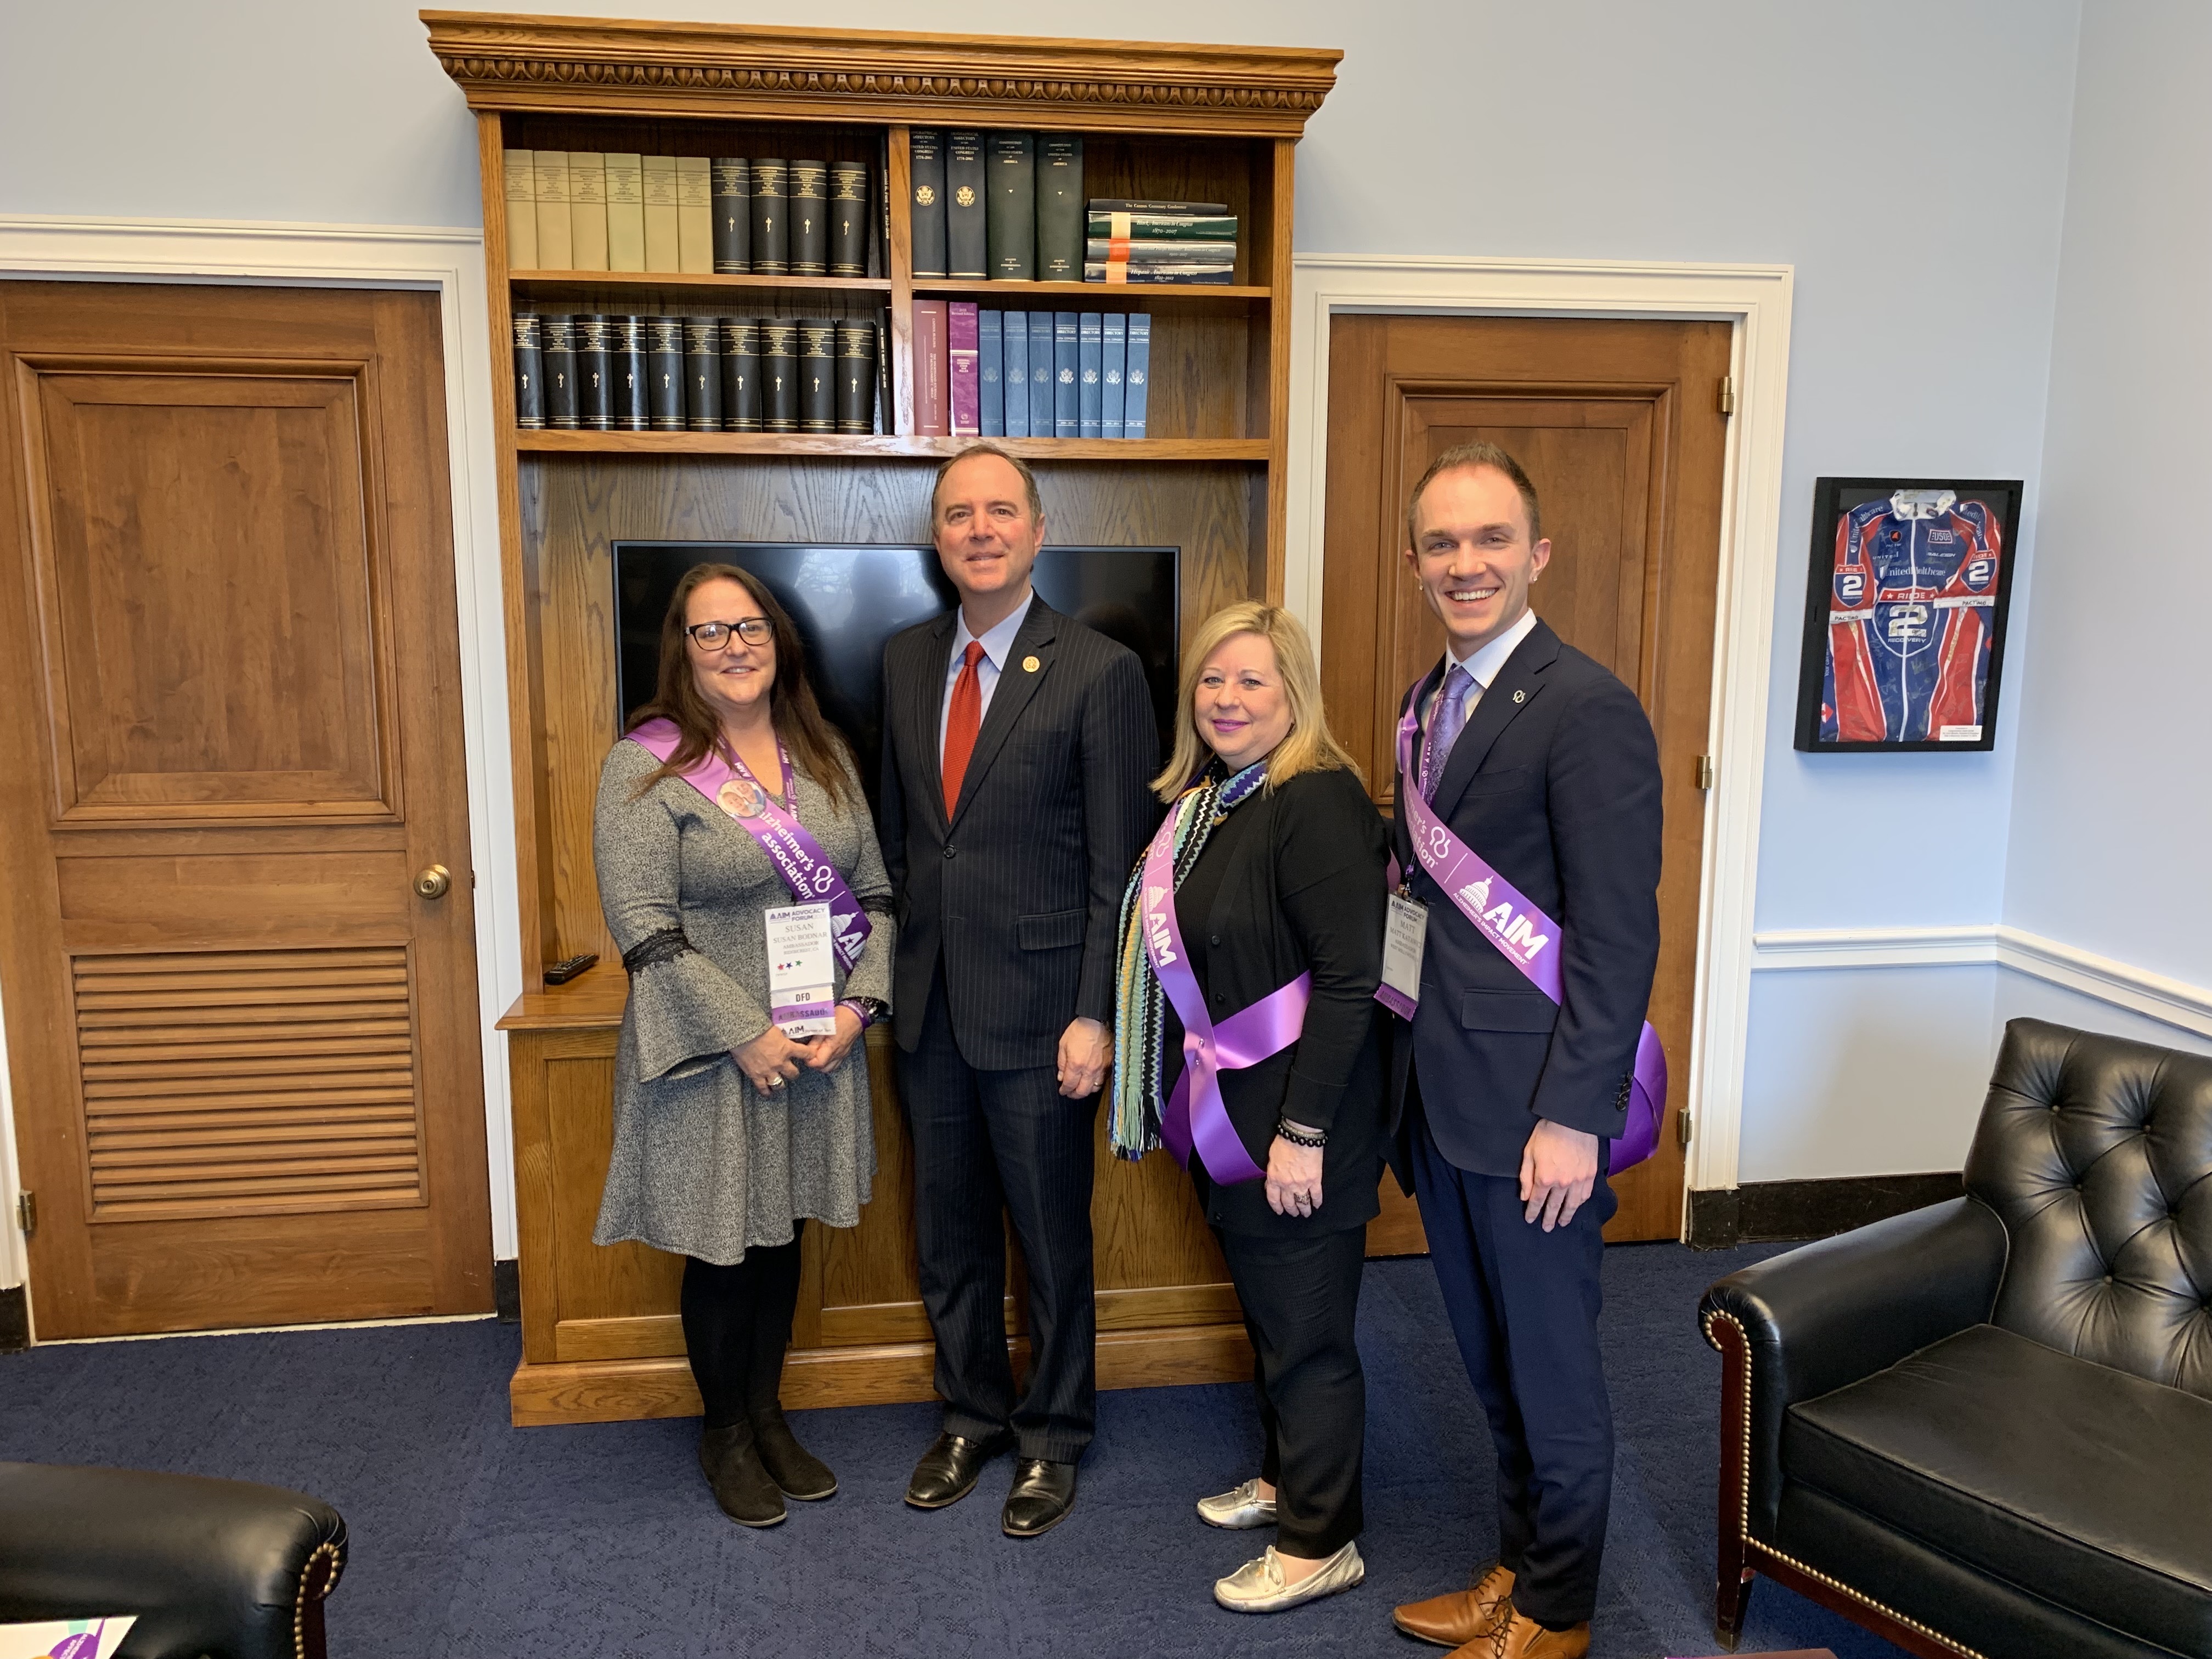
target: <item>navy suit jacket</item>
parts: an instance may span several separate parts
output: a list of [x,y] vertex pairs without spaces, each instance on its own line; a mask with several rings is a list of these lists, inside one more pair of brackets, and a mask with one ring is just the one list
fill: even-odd
[[933,975],[941,957],[952,1031],[969,1066],[991,1070],[1053,1066],[1064,1028],[1079,1015],[1113,1025],[1120,902],[1129,872],[1161,814],[1147,783],[1159,764],[1158,728],[1141,664],[1128,649],[1036,599],[1032,601],[986,711],[957,802],[944,800],[939,738],[957,611],[905,629],[885,644],[884,749],[878,817],[880,844],[896,897],[899,933],[892,976],[896,1037],[908,1053],[919,1044]]
[[[1394,847],[1413,896],[1429,906],[1420,1000],[1413,1022],[1394,1022],[1392,1116],[1407,1135],[1419,1133],[1403,1114],[1409,1067],[1419,1066],[1420,1103],[1438,1147],[1453,1165],[1478,1173],[1513,1176],[1536,1119],[1547,1119],[1603,1137],[1617,1137],[1625,1121],[1631,1069],[1654,977],[1660,936],[1656,890],[1661,870],[1661,776],[1653,729],[1633,693],[1602,665],[1565,643],[1540,620],[1500,669],[1451,750],[1431,805],[1449,829],[1559,925],[1564,1001],[1556,1006],[1470,924],[1413,858],[1403,807],[1394,829]],[[1407,696],[1423,711],[1443,671],[1442,660]],[[1401,799],[1416,786],[1402,775],[1396,781]]]

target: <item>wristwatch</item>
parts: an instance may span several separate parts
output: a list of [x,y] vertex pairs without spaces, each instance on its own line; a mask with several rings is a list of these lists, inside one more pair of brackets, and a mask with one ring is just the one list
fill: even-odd
[[878,999],[855,996],[843,999],[839,1006],[852,1009],[860,1019],[863,1030],[890,1014],[890,1006]]

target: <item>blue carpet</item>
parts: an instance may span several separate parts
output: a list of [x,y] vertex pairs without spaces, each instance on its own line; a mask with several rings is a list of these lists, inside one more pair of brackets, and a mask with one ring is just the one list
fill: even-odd
[[[966,1503],[925,1515],[899,1502],[907,1475],[938,1422],[928,1405],[842,1409],[795,1416],[805,1441],[839,1473],[842,1491],[766,1533],[742,1530],[720,1516],[695,1463],[696,1419],[516,1431],[507,1424],[507,1381],[519,1355],[516,1328],[483,1322],[48,1347],[0,1359],[0,1458],[165,1468],[269,1482],[319,1494],[347,1518],[352,1560],[328,1610],[335,1659],[580,1656],[613,1659],[910,1655],[1054,1656],[1435,1655],[1390,1629],[1391,1605],[1461,1586],[1468,1566],[1494,1547],[1492,1453],[1425,1260],[1372,1263],[1359,1310],[1369,1390],[1364,1587],[1284,1616],[1234,1616],[1212,1605],[1209,1586],[1267,1540],[1206,1528],[1190,1505],[1255,1472],[1259,1437],[1245,1387],[1209,1386],[1106,1393],[1072,1517],[1044,1539],[1016,1543],[997,1531],[1006,1462]],[[1719,1362],[1695,1330],[1695,1302],[1709,1280],[1779,1247],[1701,1253],[1665,1243],[1607,1252],[1604,1335],[1620,1445],[1594,1656],[1710,1655]],[[1844,1659],[1887,1659],[1895,1650],[1777,1585],[1755,1588],[1743,1652],[1829,1646]]]

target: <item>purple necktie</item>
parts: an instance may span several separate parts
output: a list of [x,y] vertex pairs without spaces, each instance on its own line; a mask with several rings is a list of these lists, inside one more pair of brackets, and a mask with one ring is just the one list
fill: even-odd
[[1474,682],[1465,668],[1455,662],[1446,674],[1431,717],[1431,730],[1423,750],[1420,786],[1423,799],[1432,802],[1436,788],[1453,746],[1463,729],[1467,716],[1466,692]]

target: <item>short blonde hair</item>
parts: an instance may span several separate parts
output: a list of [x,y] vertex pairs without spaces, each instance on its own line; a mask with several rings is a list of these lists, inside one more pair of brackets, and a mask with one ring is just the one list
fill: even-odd
[[1198,732],[1194,714],[1194,694],[1202,666],[1225,641],[1243,633],[1259,635],[1269,642],[1291,709],[1291,730],[1268,757],[1266,787],[1269,791],[1308,771],[1349,769],[1358,776],[1358,767],[1328,729],[1315,650],[1302,623],[1288,611],[1255,601],[1243,601],[1218,611],[1201,624],[1185,651],[1178,692],[1172,756],[1152,787],[1163,802],[1171,802],[1200,775],[1214,754]]

